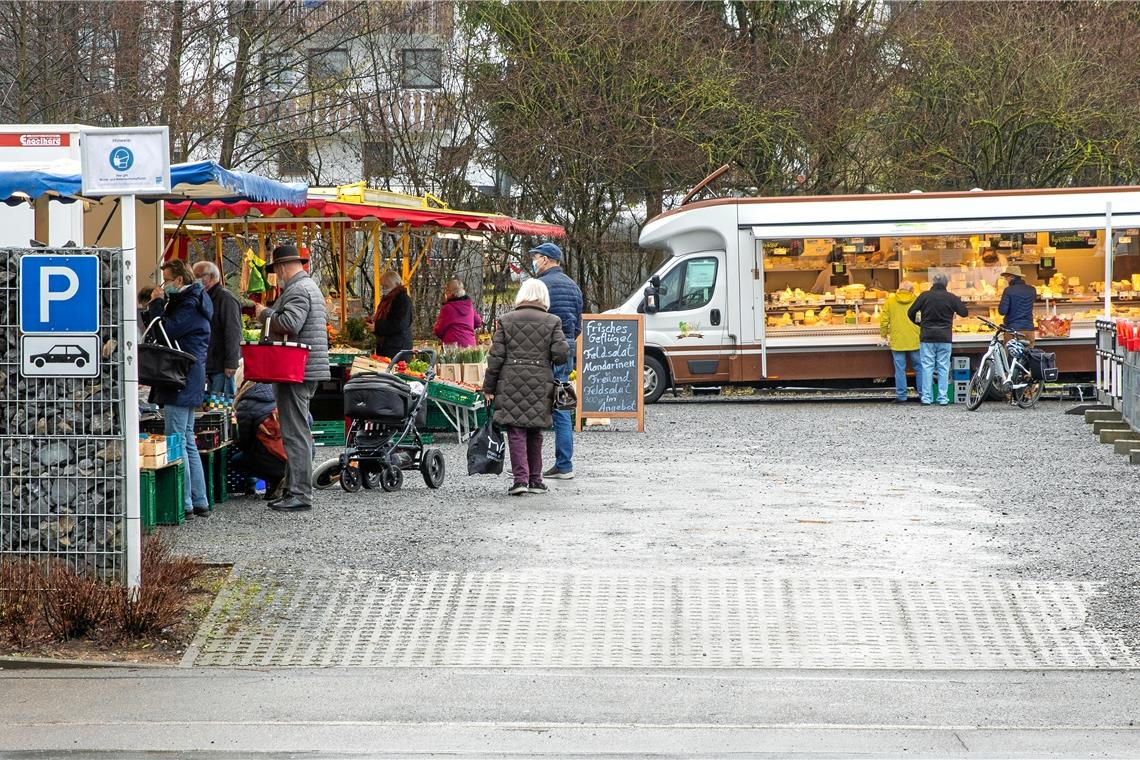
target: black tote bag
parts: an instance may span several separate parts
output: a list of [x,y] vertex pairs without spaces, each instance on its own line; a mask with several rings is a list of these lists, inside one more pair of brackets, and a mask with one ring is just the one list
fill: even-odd
[[[145,330],[138,347],[138,383],[165,390],[178,391],[185,389],[191,367],[197,360],[194,355],[180,350],[178,344],[170,340],[161,321],[162,317],[156,317]],[[166,346],[156,342],[146,342],[155,323],[158,327]]]
[[473,433],[468,443],[467,455],[468,475],[489,474],[499,474],[503,472],[506,447],[505,435],[500,431],[496,430],[493,421],[493,406],[489,404],[487,419],[483,426]]

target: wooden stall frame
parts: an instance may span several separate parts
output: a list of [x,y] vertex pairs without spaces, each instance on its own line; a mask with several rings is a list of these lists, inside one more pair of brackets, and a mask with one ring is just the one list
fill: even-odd
[[[577,400],[575,411],[575,430],[581,433],[586,418],[637,419],[637,432],[645,432],[644,423],[644,391],[639,388],[637,394],[637,410],[633,412],[613,412],[597,413],[584,411],[582,407],[582,383],[584,375],[582,371],[583,361],[582,354],[584,342],[580,334],[577,342],[575,367],[578,373],[575,385]],[[637,362],[635,378],[644,378],[644,316],[640,314],[632,315],[610,314],[584,314],[581,316],[584,335],[586,322],[590,320],[605,321],[634,321],[638,323],[637,336]]]

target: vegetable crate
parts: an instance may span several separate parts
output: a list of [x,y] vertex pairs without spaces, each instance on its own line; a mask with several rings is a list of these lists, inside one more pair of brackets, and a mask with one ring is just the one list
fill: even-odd
[[330,364],[345,366],[351,366],[359,354],[351,354],[333,353],[329,352],[329,360]]
[[325,420],[314,421],[311,428],[314,441],[317,446],[345,446],[345,423],[343,419]]
[[434,381],[428,384],[428,398],[436,399],[453,404],[474,408],[482,403],[482,396],[480,392]]

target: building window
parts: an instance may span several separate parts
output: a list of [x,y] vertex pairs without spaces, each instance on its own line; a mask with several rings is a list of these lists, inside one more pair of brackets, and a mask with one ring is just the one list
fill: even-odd
[[362,146],[362,166],[365,177],[370,178],[387,177],[393,173],[394,156],[392,147],[389,143],[377,141],[365,141]]
[[303,140],[294,140],[280,146],[278,156],[278,173],[282,175],[297,176],[307,174],[309,167],[308,144]]
[[349,73],[349,63],[348,50],[341,48],[333,49],[308,49],[308,74],[310,81],[317,82],[338,81]]
[[438,49],[405,49],[401,51],[402,57],[402,85],[406,88],[427,89],[438,88],[442,86],[442,51]]

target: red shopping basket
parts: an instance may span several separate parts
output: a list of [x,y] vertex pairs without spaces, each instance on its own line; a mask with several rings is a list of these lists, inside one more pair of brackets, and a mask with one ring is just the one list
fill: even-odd
[[[258,342],[243,342],[241,346],[243,361],[243,379],[255,382],[276,383],[300,383],[304,381],[304,376],[310,349],[308,345],[294,342],[270,341],[264,339]],[[269,320],[267,320],[265,330],[268,335]]]

